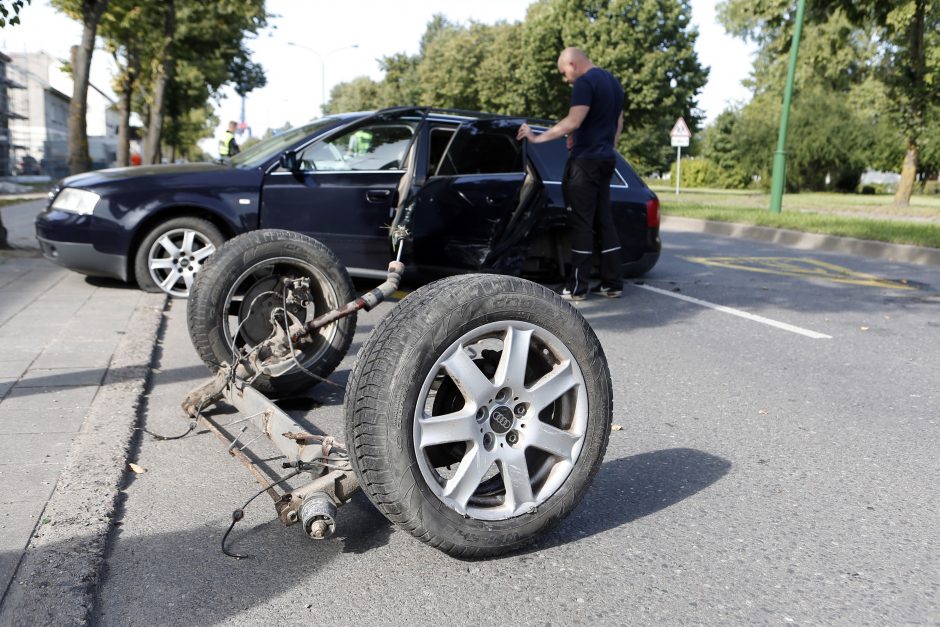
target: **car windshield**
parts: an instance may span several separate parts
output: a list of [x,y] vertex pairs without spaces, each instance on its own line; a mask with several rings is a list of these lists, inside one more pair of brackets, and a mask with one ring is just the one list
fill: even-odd
[[234,167],[245,168],[259,167],[272,158],[304,138],[336,124],[339,120],[335,117],[326,117],[279,133],[261,141],[232,157],[228,163]]

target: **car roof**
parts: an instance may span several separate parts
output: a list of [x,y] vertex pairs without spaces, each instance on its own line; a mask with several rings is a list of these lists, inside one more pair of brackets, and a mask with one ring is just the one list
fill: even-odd
[[341,121],[352,121],[380,114],[411,109],[417,112],[427,111],[428,117],[435,121],[459,123],[476,120],[501,119],[523,119],[531,125],[537,127],[551,127],[555,122],[551,120],[485,112],[453,108],[405,106],[368,111],[345,112],[326,116]]

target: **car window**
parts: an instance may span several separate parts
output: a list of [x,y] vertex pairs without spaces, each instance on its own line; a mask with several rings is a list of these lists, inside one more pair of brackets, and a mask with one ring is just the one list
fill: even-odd
[[[538,163],[546,181],[560,182],[563,178],[568,155],[564,137],[547,142],[529,145],[529,150],[534,160]],[[625,159],[618,154],[616,158],[616,172],[610,183],[615,186],[643,187],[642,181]]]
[[431,129],[430,134],[430,144],[428,176],[432,176],[437,170],[456,129],[456,126],[438,126]]
[[301,169],[309,171],[361,171],[394,170],[402,169],[401,161],[414,133],[414,126],[404,122],[369,124],[329,137],[306,148],[300,155]]
[[234,167],[249,168],[258,167],[293,145],[299,142],[305,137],[316,133],[338,123],[340,119],[332,117],[326,117],[308,124],[280,132],[253,145],[231,158],[228,163]]
[[459,128],[442,158],[437,171],[437,175],[452,175],[514,173],[523,172],[521,143],[515,140],[512,134],[497,121],[490,121],[463,125]]

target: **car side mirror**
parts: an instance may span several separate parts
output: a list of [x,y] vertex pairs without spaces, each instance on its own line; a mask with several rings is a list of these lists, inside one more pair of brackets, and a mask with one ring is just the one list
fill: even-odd
[[279,161],[279,167],[291,172],[297,172],[300,168],[300,162],[295,151],[289,150],[281,154]]

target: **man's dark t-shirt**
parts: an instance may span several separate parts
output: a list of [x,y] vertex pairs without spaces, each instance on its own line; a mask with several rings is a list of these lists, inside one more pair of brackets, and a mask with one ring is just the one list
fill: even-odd
[[595,66],[576,80],[573,86],[571,106],[588,106],[589,110],[585,118],[576,132],[570,158],[609,159],[615,158],[614,140],[616,135],[618,119],[623,109],[624,93],[619,81],[611,73]]

